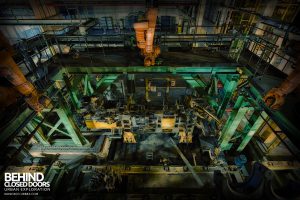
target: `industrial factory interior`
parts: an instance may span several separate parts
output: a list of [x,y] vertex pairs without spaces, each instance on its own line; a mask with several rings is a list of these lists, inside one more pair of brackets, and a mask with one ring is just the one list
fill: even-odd
[[[10,191],[19,191],[15,181],[7,182],[6,174],[42,174],[45,182],[49,182],[50,188],[42,188],[39,193],[9,193],[8,189],[1,189],[1,199],[47,199],[159,200],[238,199],[293,200],[300,199],[300,81],[300,28],[297,23],[300,19],[300,0],[295,0],[0,0],[0,152],[1,188],[10,186]],[[24,188],[28,191],[37,191],[36,188]]]

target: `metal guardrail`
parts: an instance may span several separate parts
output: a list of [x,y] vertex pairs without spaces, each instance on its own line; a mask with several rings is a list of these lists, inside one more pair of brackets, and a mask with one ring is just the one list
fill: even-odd
[[0,19],[0,25],[8,26],[25,25],[49,25],[62,26],[75,25],[79,25],[86,22],[88,20],[70,19],[71,20],[65,19]]

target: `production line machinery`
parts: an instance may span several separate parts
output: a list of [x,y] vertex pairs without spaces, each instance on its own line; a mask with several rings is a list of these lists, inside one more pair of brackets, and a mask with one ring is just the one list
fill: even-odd
[[[85,68],[67,67],[60,70],[51,77],[52,84],[44,93],[52,99],[50,106],[37,113],[27,107],[9,126],[2,128],[1,145],[8,144],[8,148],[4,150],[2,159],[6,159],[4,168],[10,168],[21,163],[36,166],[47,166],[46,176],[52,183],[54,193],[61,193],[60,184],[70,184],[68,194],[76,194],[76,190],[92,192],[122,192],[120,188],[129,182],[139,185],[137,175],[172,175],[178,177],[185,177],[192,183],[191,188],[203,188],[214,183],[222,186],[225,190],[240,192],[253,186],[253,192],[270,187],[264,184],[271,181],[262,181],[266,170],[253,176],[258,176],[260,181],[254,184],[245,180],[258,180],[249,173],[252,161],[260,162],[259,166],[264,166],[271,170],[289,169],[288,173],[297,173],[299,166],[297,159],[297,148],[291,145],[285,146],[289,140],[281,134],[281,143],[273,143],[269,151],[283,148],[287,151],[280,162],[276,163],[273,157],[264,151],[268,142],[280,129],[290,136],[296,133],[290,124],[277,121],[278,113],[269,110],[264,105],[262,96],[251,82],[245,83],[252,75],[246,68],[230,67],[161,67],[128,67],[125,74],[123,68],[111,68],[109,72],[107,68]],[[67,178],[71,173],[72,180],[78,180],[78,184],[71,184]],[[263,197],[264,193],[258,191],[253,199]],[[206,177],[217,171],[222,173],[216,173],[216,179]],[[18,139],[10,140],[12,133],[16,133]],[[132,192],[135,188],[127,189]]]

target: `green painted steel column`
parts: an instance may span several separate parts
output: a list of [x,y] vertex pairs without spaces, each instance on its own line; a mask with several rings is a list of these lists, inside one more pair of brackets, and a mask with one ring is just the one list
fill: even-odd
[[[45,122],[43,122],[43,126],[49,127],[50,129],[50,130],[47,135],[49,139],[50,136],[51,138],[51,136],[54,132],[55,131],[67,136],[69,136],[67,132],[63,131],[62,130],[58,128],[62,122],[60,121],[62,120],[58,120],[54,125],[51,125]],[[34,120],[38,122],[38,123],[42,121],[36,118]]]
[[221,132],[221,135],[219,139],[219,143],[222,150],[228,150],[231,148],[232,144],[233,143],[229,143],[235,132],[238,126],[242,120],[245,116],[245,114],[250,108],[244,105],[243,98],[244,97],[240,96],[237,101],[234,107]]
[[89,74],[86,74],[84,77],[83,81],[84,87],[84,95],[92,95],[94,92],[94,90],[92,86],[90,81],[90,77]]
[[90,79],[88,82],[88,87],[89,93],[91,96],[94,92],[94,87],[93,89]]
[[72,118],[68,115],[67,114],[64,109],[57,109],[56,111],[61,121],[61,122],[65,127],[69,135],[75,144],[75,145],[80,146],[82,146],[87,143],[87,140],[82,135],[79,130],[79,129],[74,122]]
[[88,95],[88,74],[86,74],[83,80],[84,90],[84,96]]
[[77,96],[76,91],[70,81],[68,77],[66,76],[68,75],[64,75],[63,77],[66,84],[66,86],[68,90],[70,93],[70,95],[72,103],[76,109],[80,108],[80,103]]
[[[45,146],[51,146],[51,145],[47,139],[47,138],[44,134],[44,132],[43,134],[39,128],[35,133],[34,137],[35,135],[35,137],[39,142],[40,143],[44,145]],[[31,132],[36,128],[37,124],[34,122],[32,121],[26,125],[26,129],[27,127],[30,132]]]
[[49,136],[47,137],[51,137],[54,132],[58,130],[58,128],[62,123],[62,119],[59,119],[50,130],[47,135]]
[[217,113],[217,117],[220,118],[222,118],[223,115],[227,106],[230,101],[232,97],[233,93],[235,90],[237,86],[238,76],[235,76],[230,79],[232,80],[226,80],[224,88],[225,90],[225,94],[223,98],[222,102],[218,109]]
[[210,105],[210,107],[211,105],[213,109],[216,110],[217,110],[219,106],[215,100],[215,99],[210,97],[209,95],[207,98]]
[[96,87],[98,92],[100,91],[102,92],[106,90],[108,86],[112,84],[118,77],[120,75],[116,74],[109,74],[111,75],[106,75],[101,78],[96,84]]
[[213,72],[211,76],[211,81],[210,86],[208,90],[208,94],[212,96],[214,96],[218,95],[217,86],[217,81],[218,81],[216,76],[216,72]]
[[194,76],[191,74],[183,74],[182,77],[187,83],[189,85],[200,95],[203,94],[205,89],[206,85],[200,78],[199,76]]
[[251,140],[253,136],[259,129],[264,123],[264,122],[263,118],[267,118],[269,116],[264,112],[262,112],[263,119],[260,115],[259,115],[254,123],[248,132],[244,137],[242,141],[237,150],[238,151],[242,151],[250,141]]

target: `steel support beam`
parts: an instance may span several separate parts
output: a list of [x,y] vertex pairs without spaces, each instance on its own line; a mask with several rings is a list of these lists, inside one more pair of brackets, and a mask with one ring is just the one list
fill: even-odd
[[101,78],[96,84],[97,91],[100,92],[104,92],[108,87],[110,85],[117,79],[119,75],[115,74],[110,74],[112,75],[106,75]]
[[80,67],[71,66],[69,67],[65,67],[65,69],[68,73],[73,74],[84,74],[91,73],[89,74],[106,73],[160,73],[171,73],[175,74],[177,73],[182,74],[187,73],[185,74],[194,73],[208,73],[210,74],[214,72],[219,73],[237,73],[237,69],[238,65],[236,64],[224,64],[218,67],[207,66],[203,66],[199,65],[200,66],[186,67],[180,67],[160,66],[156,66],[148,67],[140,66],[118,67],[100,67],[102,66],[88,67],[84,66]]
[[57,121],[54,126],[53,125],[47,135],[48,137],[52,137],[51,136],[58,128],[61,124],[62,122],[61,118],[60,120]]
[[228,104],[229,103],[236,88],[238,83],[238,76],[233,76],[235,77],[231,77],[231,80],[226,80],[224,88],[225,90],[225,94],[223,98],[222,102],[218,109],[217,114],[218,117],[221,118],[222,118],[223,115]]
[[83,91],[84,96],[88,95],[88,75],[87,73],[84,77],[84,79],[82,80],[84,87],[84,93]]
[[206,86],[204,82],[197,77],[193,77],[190,73],[190,75],[183,74],[185,75],[182,75],[182,78],[193,88],[201,87],[205,87]]
[[[52,141],[51,144],[55,146],[59,146],[57,145],[64,146],[69,146],[71,145],[82,146],[86,143],[87,143],[86,139],[81,134],[79,130],[71,118],[69,118],[63,109],[55,109],[51,112],[54,112],[58,114],[59,120],[54,123],[56,124],[52,125],[51,125],[46,122],[42,122],[42,121],[38,119],[33,119],[37,122],[40,123],[44,126],[46,126],[50,128],[50,129],[47,134],[47,138],[51,138],[52,134],[55,132],[62,134],[70,138],[70,139],[59,140],[61,141],[59,143],[55,140]],[[45,135],[44,138],[45,141],[43,141],[43,137],[39,136],[38,137],[38,141],[45,146],[49,146],[50,143],[48,141],[50,139],[45,139]],[[62,123],[63,125],[67,131],[68,132],[62,131],[62,130],[58,128]],[[48,109],[45,109],[44,112],[48,112]],[[36,134],[37,136],[38,131],[38,129]]]
[[[243,150],[250,141],[255,133],[257,132],[264,123],[264,119],[260,116],[258,116],[256,120],[248,132],[244,137],[242,141],[237,150],[238,152],[239,150],[239,152]],[[264,112],[261,113],[264,118],[267,118],[268,117],[266,113]]]
[[[52,125],[51,125],[45,122],[41,125],[43,125],[48,127],[51,128],[47,135],[48,137],[52,137],[50,136],[52,135],[54,131],[56,131],[65,135],[68,136],[68,132],[67,134],[66,132],[59,129],[58,128],[61,123],[62,123],[61,120],[58,120],[53,127]],[[35,118],[35,122],[36,121],[40,123],[41,121]]]
[[78,128],[72,119],[67,114],[64,109],[57,109],[55,110],[59,117],[62,123],[65,127],[68,133],[68,134],[71,138],[75,144],[75,145],[79,146],[83,146],[86,142],[87,143],[86,139],[81,134]]
[[84,77],[83,81],[84,87],[84,95],[92,95],[94,93],[94,89],[92,87],[90,80],[89,74],[86,74]]
[[237,101],[234,107],[221,132],[221,135],[219,139],[219,144],[222,150],[228,150],[231,148],[232,144],[230,141],[235,133],[238,126],[245,116],[246,113],[250,108],[244,105],[242,96],[240,96]]
[[98,88],[103,84],[110,84],[116,79],[118,75],[106,75],[104,76],[100,79],[98,80],[96,84],[96,88]]
[[217,87],[217,83],[218,81],[216,75],[216,74],[214,71],[211,76],[211,82],[208,90],[208,94],[212,96],[214,96],[218,95]]
[[[78,109],[80,107],[80,103],[78,99],[78,97],[76,91],[76,86],[72,85],[70,80],[68,76],[67,75],[63,75],[63,79],[65,83],[67,88],[70,93],[71,100],[73,105],[74,105],[75,109]],[[74,81],[73,82],[74,84]],[[76,81],[75,82],[76,84]]]
[[204,184],[200,178],[195,171],[193,167],[189,162],[187,159],[178,147],[172,138],[169,139],[173,146],[176,150],[188,168],[192,174],[194,178],[200,187],[203,187],[204,185]]
[[[44,134],[40,128],[38,129],[37,130],[35,134],[35,138],[39,141],[38,142],[44,145],[45,146],[50,146],[51,144],[49,142],[47,138]],[[28,128],[29,133],[33,131],[37,125],[36,123],[32,122],[30,123],[28,123],[26,127],[27,128]],[[39,122],[40,124],[40,121]]]

